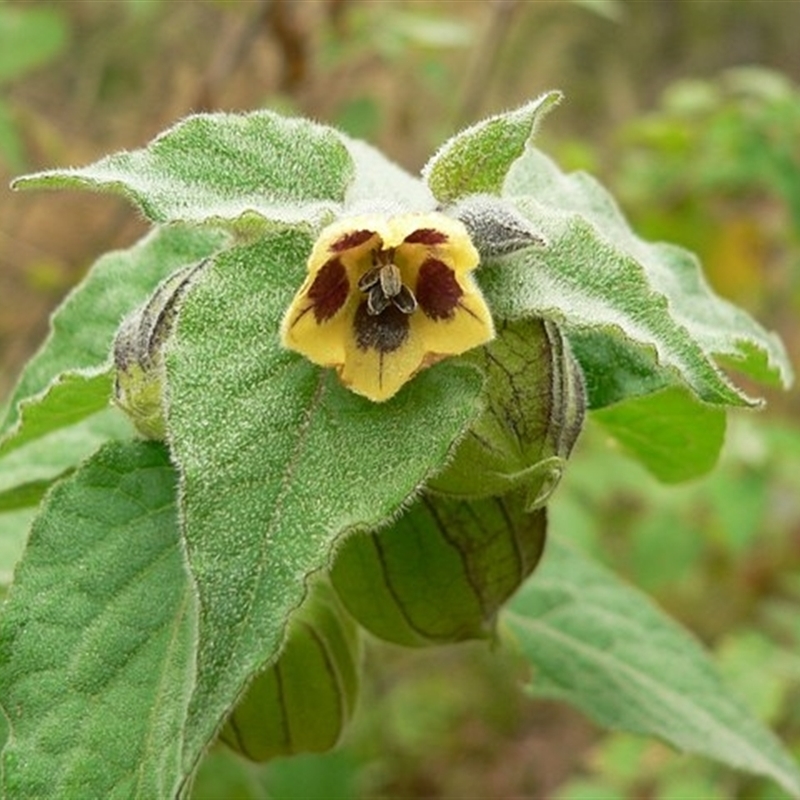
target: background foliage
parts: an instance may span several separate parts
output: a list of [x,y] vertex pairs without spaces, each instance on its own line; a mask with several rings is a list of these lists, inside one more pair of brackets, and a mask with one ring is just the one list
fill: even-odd
[[[90,161],[122,147],[134,148],[189,111],[274,107],[323,119],[373,141],[414,172],[434,146],[460,125],[557,86],[568,98],[538,139],[565,167],[589,167],[613,190],[641,235],[679,242],[699,253],[716,288],[781,333],[793,357],[800,351],[800,159],[796,144],[800,130],[800,59],[794,34],[800,25],[798,4],[700,0],[692,3],[526,2],[228,2],[169,3],[145,0],[107,3],[0,3],[0,82],[0,169],[8,179],[21,169]],[[754,709],[800,754],[800,391],[770,397],[767,412],[733,414],[723,461],[714,475],[676,488],[661,486],[637,466],[610,450],[600,427],[588,429],[552,507],[552,529],[578,543],[652,595],[717,652],[727,678]],[[326,796],[641,797],[781,797],[773,785],[673,753],[661,745],[620,735],[601,734],[577,713],[546,702],[529,703],[518,688],[521,665],[473,645],[420,653],[373,645],[366,689],[345,747],[328,756],[279,761],[265,769],[247,767],[221,751],[206,764],[195,796],[214,798],[234,782],[241,797],[309,797],[321,786]],[[99,253],[134,241],[144,229],[121,201],[82,195],[15,195],[3,191],[0,200],[0,391],[5,391],[45,329],[47,312]]]

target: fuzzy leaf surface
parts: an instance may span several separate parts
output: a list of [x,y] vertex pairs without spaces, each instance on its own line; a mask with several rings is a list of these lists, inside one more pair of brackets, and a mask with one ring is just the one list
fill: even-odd
[[500,194],[506,176],[513,163],[522,156],[540,121],[563,98],[559,91],[550,91],[514,111],[493,116],[463,130],[447,141],[423,168],[423,175],[433,194],[440,203],[448,205],[470,194]]
[[623,402],[594,411],[593,416],[627,453],[639,461],[660,480],[667,483],[674,483],[691,479],[707,473],[715,466],[725,438],[726,414],[723,409],[699,403],[688,390],[680,387],[672,387],[654,393],[630,398]]
[[173,796],[180,776],[181,734],[193,682],[196,606],[179,535],[176,502],[176,476],[164,445],[142,442],[110,443],[48,495],[35,522],[0,624],[0,697],[12,733],[2,756],[4,797],[112,798]]
[[348,529],[374,526],[393,515],[433,470],[440,467],[450,447],[479,411],[482,380],[472,368],[445,362],[420,374],[387,403],[375,404],[342,388],[332,370],[323,370],[280,346],[278,331],[282,315],[305,275],[311,240],[298,230],[285,231],[223,253],[205,270],[184,300],[166,361],[170,401],[167,417],[173,451],[182,472],[182,510],[191,568],[200,598],[198,677],[187,732],[187,767],[194,763],[251,675],[273,657],[280,644],[287,615],[302,601],[306,576],[328,563],[334,541]]
[[353,163],[343,142],[334,130],[302,119],[290,119],[266,110],[243,115],[222,113],[192,115],[159,135],[143,149],[115,153],[87,167],[51,170],[22,177],[13,183],[15,188],[82,188],[111,191],[129,198],[152,222],[247,222],[257,219],[289,223],[306,223],[325,217],[343,200],[354,173]]
[[551,539],[538,572],[511,601],[502,618],[526,658],[536,667],[533,693],[571,703],[605,727],[658,737],[679,749],[713,758],[733,767],[773,778],[794,797],[800,797],[800,769],[780,743],[723,684],[708,656],[695,639],[653,605],[647,597],[567,545]]
[[111,387],[110,353],[117,328],[123,317],[145,301],[158,283],[175,269],[208,256],[227,241],[227,235],[217,231],[171,226],[157,229],[129,249],[112,252],[99,258],[82,282],[72,291],[51,319],[51,332],[40,350],[27,364],[12,395],[7,416],[1,428],[5,436],[0,442],[0,457],[23,444],[59,428],[69,426],[107,406]]
[[[733,386],[716,365],[723,362],[759,381],[789,386],[794,376],[780,339],[766,331],[745,312],[715,295],[706,283],[695,256],[676,246],[644,241],[634,234],[607,192],[589,176],[581,173],[565,175],[544,155],[530,148],[510,169],[503,192],[549,244],[543,248],[531,248],[495,261],[479,276],[496,314],[506,318],[536,314],[554,318],[574,329],[611,340],[609,348],[622,356],[615,363],[632,374],[609,381],[601,376],[608,371],[607,347],[575,347],[585,372],[593,408],[618,400],[620,386],[646,383],[649,390],[678,382],[686,383],[703,401],[716,404],[753,405],[757,403]],[[648,363],[661,378],[642,375],[642,365]]]

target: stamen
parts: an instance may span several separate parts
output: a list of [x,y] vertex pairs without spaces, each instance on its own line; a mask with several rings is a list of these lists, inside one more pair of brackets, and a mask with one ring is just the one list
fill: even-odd
[[357,286],[363,292],[368,292],[380,279],[380,268],[376,267],[373,267],[362,275],[358,281]]
[[399,268],[394,263],[388,263],[380,269],[380,283],[383,290],[384,294],[391,298],[397,295],[401,290],[403,285]]
[[418,304],[414,295],[407,286],[402,285],[399,292],[391,299],[394,306],[404,314],[409,315],[416,311]]
[[403,283],[402,274],[399,268],[393,261],[394,249],[371,252],[373,266],[360,277],[357,283],[358,288],[367,295],[365,310],[369,316],[378,316],[392,306],[404,315],[411,315],[418,307],[417,301],[411,290]]
[[387,297],[378,282],[368,291],[367,304],[367,310],[370,315],[376,316],[382,313],[392,302],[391,298]]

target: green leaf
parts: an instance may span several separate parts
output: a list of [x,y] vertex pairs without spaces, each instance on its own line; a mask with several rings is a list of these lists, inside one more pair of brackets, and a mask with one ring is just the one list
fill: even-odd
[[109,439],[129,439],[133,432],[132,426],[126,417],[116,409],[108,408],[71,426],[56,430],[14,450],[4,457],[0,457],[0,510],[38,503],[38,498],[31,491],[36,486],[45,488],[62,474],[90,455]]
[[564,544],[551,540],[539,571],[510,603],[503,618],[518,645],[537,670],[532,689],[536,694],[573,703],[602,726],[661,738],[679,749],[711,757],[736,768],[773,778],[794,797],[800,797],[800,769],[780,743],[724,686],[704,649],[686,632],[654,606],[648,598]]
[[155,230],[131,248],[110,253],[98,259],[81,284],[73,290],[53,316],[50,335],[40,350],[27,365],[11,397],[8,415],[2,426],[5,436],[0,445],[0,455],[60,427],[70,425],[106,407],[111,394],[110,352],[117,327],[124,316],[145,301],[160,280],[178,268],[208,256],[228,240],[222,232],[175,226]]
[[[706,283],[695,256],[676,246],[645,242],[633,233],[610,196],[590,177],[582,173],[565,175],[544,155],[530,148],[509,172],[503,192],[548,242],[546,248],[532,248],[495,261],[484,273],[482,281],[495,313],[505,318],[536,314],[553,317],[576,329],[612,340],[611,350],[632,352],[620,360],[623,370],[631,373],[617,383],[642,381],[641,364],[648,361],[661,380],[650,379],[649,389],[683,380],[704,402],[753,406],[755,402],[731,385],[719,370],[714,361],[734,366],[757,380],[790,385],[794,375],[780,340],[757,324],[748,314],[715,295]],[[608,369],[607,361],[592,357],[591,348],[578,346],[575,351],[583,365],[595,406],[620,397],[596,373]]]
[[446,142],[423,168],[423,176],[437,200],[445,206],[471,194],[485,193],[499,195],[510,167],[524,152],[542,118],[562,99],[562,93],[551,91],[513,111],[488,118],[460,132]]
[[243,115],[219,113],[198,115],[187,118],[154,139],[146,148],[111,155],[87,167],[51,170],[19,178],[12,184],[16,188],[83,188],[112,191],[131,199],[152,222],[238,222],[246,226],[256,219],[310,225],[326,220],[342,201],[355,172],[351,159],[339,135],[332,129],[303,120],[285,118],[265,110]]
[[0,512],[12,511],[37,505],[44,495],[46,491],[59,476],[56,476],[52,479],[44,479],[34,480],[17,485],[14,489],[0,493]]
[[[250,763],[223,745],[219,745],[214,747],[206,754],[192,783],[190,796],[191,800],[221,800],[221,798],[236,798],[236,800],[280,800],[280,796],[273,796],[267,791],[266,782],[267,769],[275,763],[267,765]],[[294,763],[297,757],[284,760],[289,763]]]
[[669,483],[684,481],[707,473],[715,466],[725,438],[726,417],[725,410],[699,403],[686,389],[674,386],[649,395],[633,397],[623,402],[595,411],[593,416],[629,455],[637,459],[660,480]]
[[180,779],[181,733],[193,681],[196,606],[178,530],[175,473],[163,444],[137,442],[108,444],[76,473],[51,491],[36,519],[0,624],[0,696],[12,733],[3,754],[3,795],[11,797],[173,797]]
[[[603,329],[573,328],[568,331],[568,338],[574,355],[580,364],[584,375],[587,403],[589,410],[599,409],[626,399],[660,390],[674,384],[674,377],[655,366],[653,352],[646,348],[636,349],[624,336],[610,336]],[[610,370],[607,365],[614,365]]]
[[94,373],[63,372],[55,377],[45,391],[37,395],[22,399],[18,406],[18,418],[16,424],[0,441],[0,458],[24,445],[61,428],[69,427],[107,408],[110,400],[113,384],[113,376],[110,369]]
[[64,16],[61,11],[55,8],[17,7],[4,4],[0,8],[0,82],[6,82],[21,76],[32,69],[50,60],[62,50],[66,43],[68,31]]
[[286,231],[221,254],[202,274],[186,296],[166,359],[169,403],[167,417],[173,451],[183,475],[181,504],[190,561],[201,604],[197,687],[192,701],[186,758],[193,765],[252,674],[266,665],[278,649],[288,613],[302,601],[305,577],[327,563],[335,540],[346,530],[377,525],[397,512],[428,476],[442,464],[453,442],[478,413],[482,379],[471,369],[448,361],[423,372],[387,403],[375,404],[342,388],[332,370],[322,370],[279,345],[278,330],[283,313],[303,279],[311,240],[300,231]]
[[269,788],[269,797],[273,800],[309,800],[313,797],[328,800],[356,800],[364,794],[359,788],[362,782],[363,768],[347,750],[338,750],[327,754],[306,754],[287,759],[276,760],[269,765],[267,773],[267,784]]

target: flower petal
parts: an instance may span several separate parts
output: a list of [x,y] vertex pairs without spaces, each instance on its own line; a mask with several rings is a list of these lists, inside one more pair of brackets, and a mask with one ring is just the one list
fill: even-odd
[[437,212],[423,215],[405,215],[399,219],[405,228],[401,251],[406,260],[404,276],[414,282],[416,278],[416,272],[422,263],[429,258],[434,257],[448,264],[460,275],[475,269],[479,262],[479,253],[474,246],[464,225],[458,220]]
[[284,319],[281,329],[281,339],[284,346],[300,353],[317,365],[329,367],[342,365],[345,358],[345,340],[351,336],[353,309],[356,301],[351,294],[342,310],[335,316],[321,323],[317,321],[314,313],[308,313],[308,308],[304,304],[303,296],[299,295],[295,298]]
[[349,333],[345,342],[345,355],[342,366],[338,370],[340,378],[348,388],[375,401],[387,400],[397,392],[422,366],[424,355],[423,342],[414,330],[414,316],[407,315],[392,305],[379,315],[369,314],[367,302],[363,301],[356,310]]
[[441,357],[461,354],[475,347],[485,344],[493,339],[495,334],[492,317],[480,290],[469,275],[457,278],[458,285],[462,293],[448,316],[437,316],[426,313],[418,294],[418,299],[421,312],[412,316],[412,335],[420,337],[424,344],[426,362],[434,363]]

